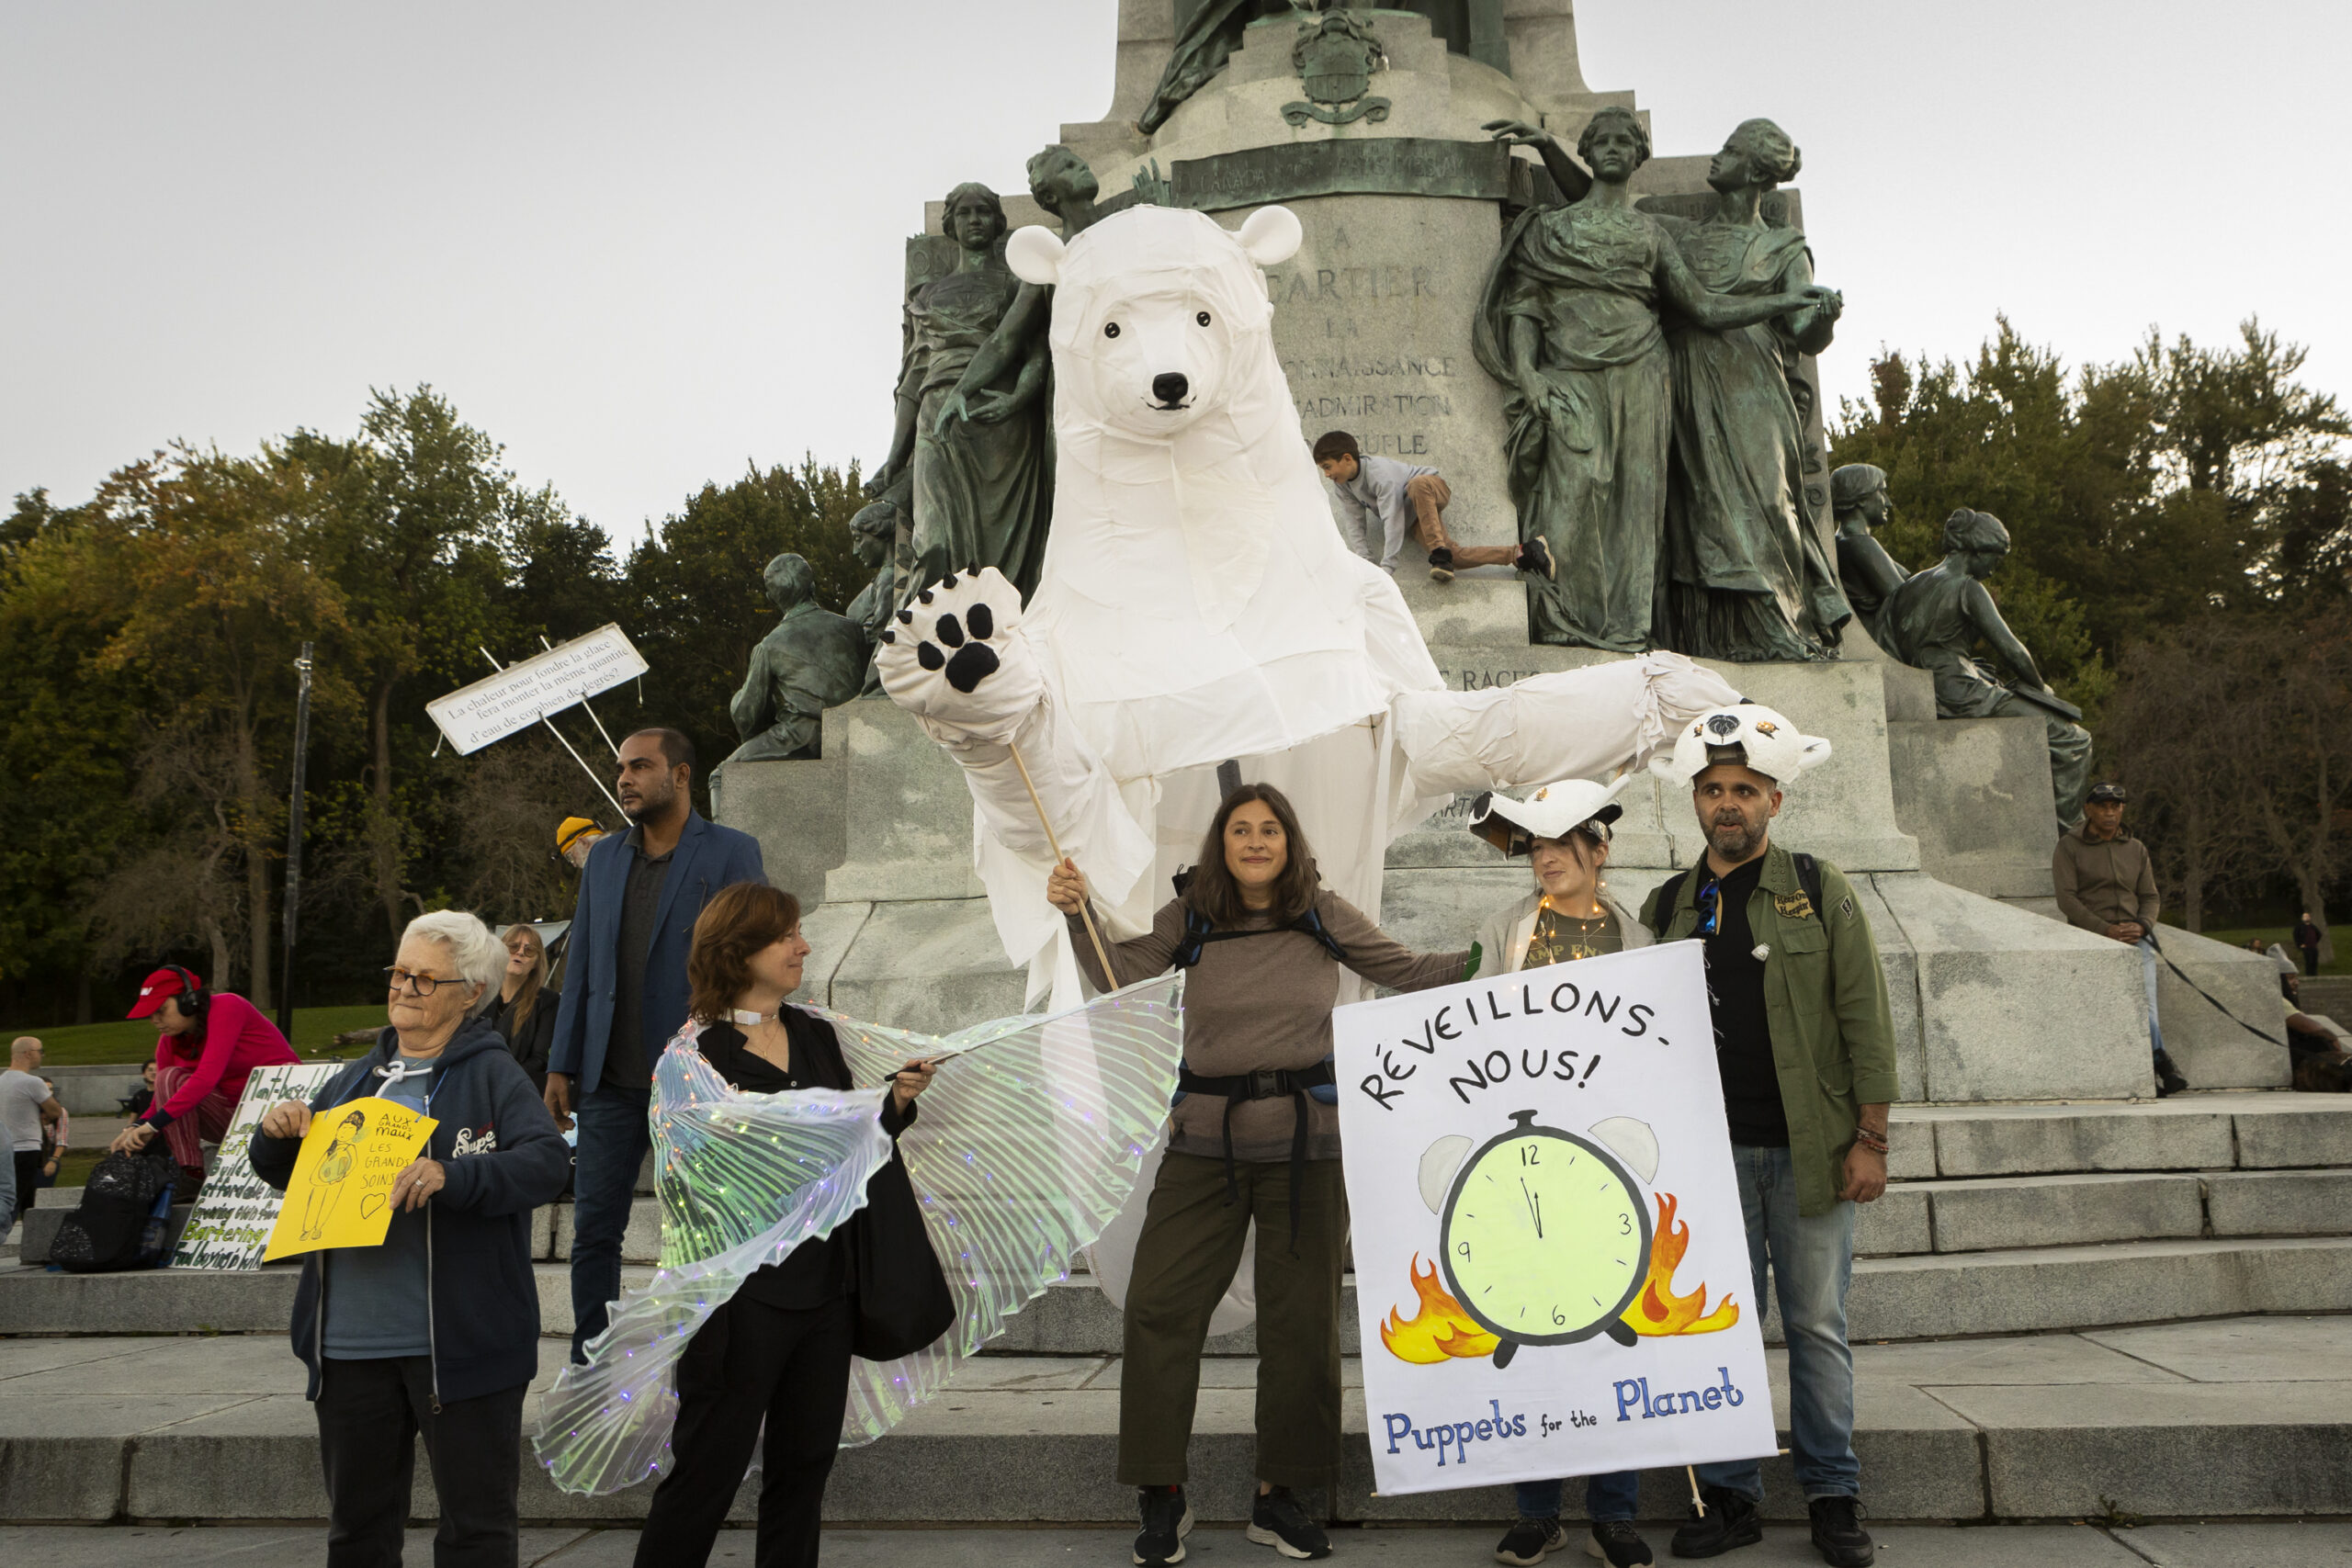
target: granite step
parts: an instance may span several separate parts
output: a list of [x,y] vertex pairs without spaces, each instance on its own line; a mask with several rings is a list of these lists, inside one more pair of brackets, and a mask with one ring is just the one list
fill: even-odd
[[[283,1336],[288,1330],[300,1270],[291,1260],[248,1272],[173,1269],[78,1275],[52,1272],[38,1267],[0,1267],[0,1334],[27,1336],[116,1336],[120,1335]],[[569,1264],[542,1262],[535,1265],[543,1337],[568,1338],[572,1320]],[[639,1285],[650,1277],[650,1268],[624,1267],[623,1286]]]
[[[2216,1518],[2352,1513],[2352,1388],[2341,1359],[2345,1319],[2305,1315],[1904,1346],[1856,1346],[1856,1438],[1865,1499],[1875,1520],[1984,1522],[2129,1514]],[[220,1524],[322,1517],[313,1416],[301,1397],[301,1371],[281,1343],[236,1339],[0,1339],[0,1517],[17,1522],[172,1519]],[[842,1453],[826,1496],[830,1519],[872,1523],[1117,1523],[1131,1520],[1132,1494],[1114,1478],[1121,1364],[1113,1357],[985,1358],[882,1442]],[[1251,1488],[1255,1362],[1235,1359],[1207,1362],[1190,1456],[1193,1508],[1204,1521],[1237,1517]],[[1374,1495],[1359,1366],[1347,1365],[1342,1478],[1327,1501],[1333,1517],[1366,1521],[1498,1521],[1511,1511],[1506,1486],[1409,1496]],[[626,1523],[643,1517],[650,1487],[590,1499],[558,1493],[526,1454],[519,1511],[526,1523]],[[1643,1517],[1679,1517],[1688,1483],[1677,1470],[1644,1476]],[[1804,1504],[1783,1458],[1766,1463],[1768,1515],[1802,1518]],[[1784,1355],[1769,1355],[1775,1410],[1787,1411]],[[414,1512],[430,1519],[437,1509],[420,1463]],[[749,1518],[759,1476],[738,1494],[734,1517]],[[542,1387],[563,1353],[552,1340],[541,1349]]]
[[2162,1100],[2018,1102],[1961,1105],[1904,1104],[1892,1108],[1890,1177],[1901,1180],[2071,1173],[2352,1167],[2352,1097],[2273,1091],[2190,1092]]
[[1856,1211],[1856,1250],[1859,1257],[1962,1252],[2169,1238],[2352,1235],[2352,1167],[2333,1168],[2186,1172],[2083,1173],[1894,1182],[1881,1200]]

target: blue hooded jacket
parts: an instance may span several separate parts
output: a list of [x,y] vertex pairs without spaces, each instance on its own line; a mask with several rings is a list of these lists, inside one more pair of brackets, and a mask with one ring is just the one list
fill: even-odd
[[[541,1098],[492,1025],[477,1016],[466,1020],[437,1058],[427,1086],[436,1126],[429,1140],[429,1156],[446,1168],[447,1183],[424,1206],[432,1376],[435,1404],[471,1398],[529,1382],[536,1373],[540,1320],[530,1241],[532,1211],[560,1196],[570,1174],[571,1155]],[[306,1256],[290,1323],[292,1348],[310,1371],[307,1397],[316,1400],[321,1385],[323,1326],[321,1252]],[[313,1115],[377,1092],[376,1069],[389,1065],[398,1050],[396,1030],[387,1027],[373,1050],[338,1074],[309,1103]],[[291,1178],[301,1141],[254,1133],[249,1147],[253,1168],[281,1191]]]

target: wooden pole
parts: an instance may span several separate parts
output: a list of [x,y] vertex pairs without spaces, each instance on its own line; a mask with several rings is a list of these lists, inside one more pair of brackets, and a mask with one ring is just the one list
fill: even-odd
[[[1049,847],[1057,866],[1065,860],[1057,840],[1018,746],[1009,743],[1009,749],[1022,777],[1048,840]],[[1118,988],[1119,983],[1106,948],[1091,917],[1090,899],[1080,897],[1080,913],[1082,920],[1103,973],[1113,990]]]

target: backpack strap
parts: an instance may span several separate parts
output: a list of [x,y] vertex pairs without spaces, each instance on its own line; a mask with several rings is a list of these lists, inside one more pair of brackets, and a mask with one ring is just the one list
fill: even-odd
[[1181,970],[1195,965],[1200,959],[1204,943],[1210,939],[1213,929],[1206,917],[1187,904],[1184,908],[1185,925],[1183,936],[1171,961],[1171,966]]
[[1677,873],[1661,885],[1657,907],[1658,924],[1653,928],[1653,935],[1663,938],[1667,927],[1670,925],[1680,890],[1689,875],[1688,870]]
[[1826,922],[1826,913],[1823,908],[1823,885],[1819,863],[1811,853],[1794,851],[1792,857],[1800,884],[1818,919]]

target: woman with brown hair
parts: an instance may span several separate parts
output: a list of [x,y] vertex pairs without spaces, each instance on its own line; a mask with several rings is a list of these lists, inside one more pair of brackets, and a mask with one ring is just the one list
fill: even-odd
[[[1118,1478],[1140,1489],[1136,1564],[1180,1562],[1192,1517],[1183,1491],[1202,1351],[1212,1313],[1234,1275],[1251,1221],[1262,1230],[1254,1265],[1261,1362],[1257,1388],[1257,1493],[1248,1536],[1292,1559],[1329,1556],[1329,1541],[1293,1493],[1337,1480],[1340,1444],[1340,1280],[1348,1219],[1341,1177],[1330,1020],[1342,966],[1377,985],[1411,991],[1464,978],[1467,953],[1415,954],[1321,884],[1311,851],[1287,797],[1270,784],[1242,784],[1225,796],[1177,897],[1159,911],[1149,934],[1111,948],[1118,984],[1187,966],[1183,1058],[1167,1154],[1159,1168],[1136,1247],[1125,1308]],[[1081,922],[1086,880],[1067,859],[1049,876],[1047,898],[1069,919],[1074,944],[1097,987],[1114,983],[1100,971]]]
[[[641,1568],[705,1562],[758,1443],[763,1472],[755,1556],[758,1568],[817,1563],[822,1495],[842,1436],[854,1344],[858,1333],[858,1225],[854,1220],[751,1275],[697,1331],[677,1364],[677,1414],[671,1440],[673,1461],[652,1498],[635,1561]],[[764,884],[742,883],[715,894],[696,921],[688,960],[689,1023],[668,1049],[694,1049],[739,1092],[763,1095],[789,1089],[854,1088],[833,1025],[785,1001],[799,986],[810,945],[800,931],[798,900]],[[916,1100],[930,1083],[936,1064],[916,1060],[899,1070],[882,1111],[882,1128],[894,1138],[916,1119]]]
[[501,939],[507,955],[497,994],[482,1015],[506,1042],[509,1051],[540,1090],[544,1090],[556,1017],[561,999],[560,991],[548,985],[549,963],[545,944],[533,926],[519,922],[507,928]]

